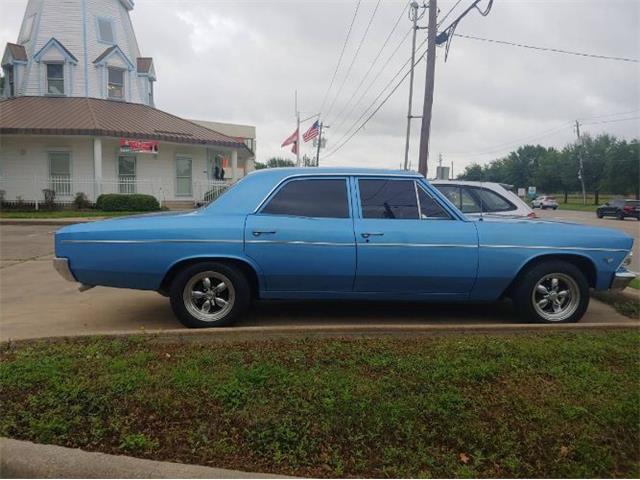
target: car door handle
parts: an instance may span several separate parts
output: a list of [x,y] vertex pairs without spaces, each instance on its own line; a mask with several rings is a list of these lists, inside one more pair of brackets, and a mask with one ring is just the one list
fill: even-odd
[[261,235],[271,235],[276,234],[276,231],[257,230],[253,230],[252,235],[253,233],[253,236],[257,237]]
[[362,235],[361,236],[366,239],[372,236],[382,236],[385,234],[382,232],[364,232],[360,234]]

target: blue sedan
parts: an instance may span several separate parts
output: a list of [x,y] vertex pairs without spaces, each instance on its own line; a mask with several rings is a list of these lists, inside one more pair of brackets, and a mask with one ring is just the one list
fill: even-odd
[[341,299],[452,302],[491,302],[510,296],[520,316],[527,321],[553,323],[578,321],[587,310],[590,288],[601,290],[624,287],[637,275],[628,270],[633,238],[617,230],[546,221],[485,218],[470,220],[422,177],[413,172],[361,169],[302,169],[269,169],[251,173],[206,207],[191,212],[153,214],[68,226],[56,232],[54,266],[65,279],[80,283],[83,290],[96,285],[156,291],[169,297],[173,310],[183,324],[192,328],[228,325],[243,316],[253,299]]

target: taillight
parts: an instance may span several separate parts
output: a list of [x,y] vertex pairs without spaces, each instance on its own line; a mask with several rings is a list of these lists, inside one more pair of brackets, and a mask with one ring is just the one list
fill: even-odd
[[630,212],[634,211],[634,207],[630,205],[625,205],[623,208],[624,211],[628,211]]
[[535,214],[537,213],[532,212],[527,215],[527,218],[532,218],[530,219],[537,218],[539,217]]

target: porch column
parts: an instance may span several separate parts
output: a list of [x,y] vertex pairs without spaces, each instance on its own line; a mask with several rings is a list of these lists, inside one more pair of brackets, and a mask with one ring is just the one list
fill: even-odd
[[237,155],[237,150],[233,149],[231,153],[231,157],[232,175],[233,180],[236,181],[237,179],[238,160]]
[[93,142],[93,149],[94,171],[94,201],[101,194],[102,186],[102,141],[100,137],[94,137]]

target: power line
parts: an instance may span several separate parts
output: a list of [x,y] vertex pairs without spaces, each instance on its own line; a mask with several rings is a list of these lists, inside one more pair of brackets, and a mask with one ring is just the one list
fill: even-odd
[[325,116],[328,117],[341,93],[343,89],[354,65],[357,59],[362,46],[367,38],[369,30],[379,8],[381,1],[382,0],[378,0],[371,15],[362,37],[355,52],[352,60],[348,68],[344,78],[340,87],[338,91]]
[[582,124],[586,126],[586,125],[590,125],[603,124],[616,122],[625,121],[635,120],[640,119],[640,115],[635,117],[618,119],[609,120],[592,122],[583,122]]
[[562,49],[546,47],[535,46],[513,42],[501,40],[490,39],[476,36],[453,33],[453,36],[486,42],[523,48],[542,51],[546,51],[571,55],[593,58],[627,62],[640,63],[640,60],[631,58],[619,57],[594,54],[570,51]]
[[586,119],[581,119],[581,121],[600,118],[612,117],[616,116],[634,114],[632,113],[640,112],[640,109],[636,109],[630,111],[620,112],[607,114],[597,115],[584,118]]
[[336,119],[339,119],[345,111],[350,105],[352,101],[356,96],[356,95],[365,81],[369,76],[376,64],[387,45],[393,34],[396,30],[406,11],[410,3],[411,2],[407,2],[404,7],[396,21],[391,30],[384,41],[377,54],[371,63],[367,71],[354,91],[349,100],[343,107],[336,115]]
[[319,111],[322,112],[326,103],[327,98],[334,83],[335,79],[343,58],[346,47],[352,31],[353,26],[355,22],[360,5],[362,0],[358,0],[355,8],[354,13],[345,38],[339,57],[338,62],[334,71],[328,88],[325,94],[321,107]]
[[453,6],[444,16],[438,23],[438,27],[442,24],[461,2],[463,0],[457,0],[457,1]]
[[[366,95],[377,81],[385,70],[389,63],[394,59],[396,54],[405,41],[413,29],[409,28],[401,40],[382,66],[373,79],[362,92],[355,104],[351,107],[342,120],[336,127],[336,131],[342,126],[351,115],[355,109],[359,106]],[[408,59],[405,63],[402,68],[411,61]],[[425,39],[421,45],[423,45],[426,41]]]
[[[405,79],[409,76],[411,69],[409,69],[402,77],[389,93],[367,118],[341,143],[325,156],[325,159],[338,151],[352,139],[369,121],[382,107],[402,84]],[[391,80],[382,90],[367,110],[365,111],[348,131],[351,130],[366,113],[377,101],[392,82],[402,71],[406,65],[406,62]],[[426,53],[426,51],[419,56],[413,66],[414,67],[420,62]],[[339,142],[348,135],[348,133],[341,138]]]

